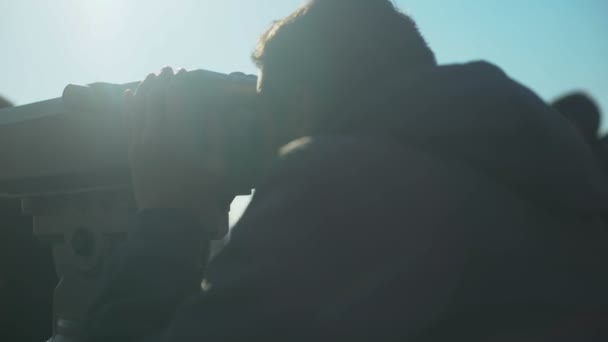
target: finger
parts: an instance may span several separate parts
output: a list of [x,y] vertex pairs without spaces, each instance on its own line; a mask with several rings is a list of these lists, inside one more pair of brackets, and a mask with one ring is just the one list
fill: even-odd
[[167,86],[167,95],[165,105],[166,106],[167,120],[172,126],[172,128],[179,130],[183,130],[186,125],[186,118],[188,110],[193,104],[192,101],[186,101],[186,94],[187,90],[186,76],[187,72],[186,69],[180,68],[174,76],[172,77]]
[[135,92],[135,96],[143,96],[149,90],[150,86],[150,84],[156,79],[157,75],[153,73],[149,73],[146,77],[137,87]]
[[170,79],[170,78],[174,76],[174,72],[172,68],[168,66],[162,69],[160,75],[159,73],[159,78],[163,80],[164,82],[168,82]]
[[188,72],[185,68],[180,68],[175,74],[175,75],[171,80],[169,86],[170,89],[174,92],[178,93],[182,93],[185,91],[186,81],[187,76]]
[[158,77],[159,86],[158,90],[163,92],[162,93],[159,100],[162,100],[162,103],[159,103],[159,105],[164,106],[164,113],[165,115],[169,113],[166,107],[168,95],[168,89],[170,84],[173,80],[174,74],[175,76],[173,69],[170,67],[164,67],[161,71]]
[[132,98],[131,98],[129,103],[133,117],[133,128],[137,127],[137,133],[132,136],[138,139],[141,144],[142,133],[146,123],[145,100],[146,95],[149,91],[151,84],[157,76],[155,74],[151,73],[137,86]]
[[182,68],[180,68],[174,75],[171,79],[168,85],[169,90],[169,94],[174,94],[180,96],[181,96],[186,89],[185,90],[186,82],[186,78],[188,73],[186,69]]
[[145,122],[145,117],[142,109],[140,105],[140,101],[135,97],[134,93],[131,89],[127,89],[124,94],[125,102],[125,111],[126,118],[128,125],[128,138],[129,146],[132,146],[136,143],[140,143],[141,141],[142,133]]
[[149,77],[145,82],[147,82],[147,86],[143,95],[143,101],[145,117],[145,123],[142,134],[142,143],[147,145],[149,144],[153,144],[162,138],[162,123],[165,111],[164,107],[165,97],[165,87],[162,81],[158,76],[154,75],[153,77]]
[[144,142],[149,143],[157,139],[164,139],[166,127],[164,127],[166,111],[166,97],[167,87],[174,75],[173,69],[169,67],[163,68],[158,76],[151,74],[145,82],[144,89],[145,108],[146,116],[146,121],[142,138]]

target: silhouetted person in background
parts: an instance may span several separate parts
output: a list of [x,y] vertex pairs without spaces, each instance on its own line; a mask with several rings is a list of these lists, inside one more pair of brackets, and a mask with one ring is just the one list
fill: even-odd
[[577,129],[587,142],[599,159],[602,167],[608,176],[608,145],[601,142],[599,128],[600,130],[601,115],[599,107],[589,95],[579,92],[575,92],[563,96],[559,98],[552,103],[552,107],[554,108],[567,118],[570,123]]
[[552,103],[552,106],[568,119],[578,130],[590,144],[595,144],[598,139],[601,116],[599,109],[595,102],[587,94],[576,92],[578,93],[572,93],[559,98]]
[[[85,324],[88,341],[460,341],[589,341],[608,328],[607,228],[601,217],[608,209],[608,185],[589,149],[563,118],[531,91],[513,80],[497,67],[485,62],[440,66],[411,18],[396,10],[390,0],[314,0],[277,23],[261,37],[253,57],[261,72],[258,81],[259,114],[270,150],[276,151],[275,163],[258,185],[249,208],[232,231],[230,244],[205,268],[200,258],[208,245],[206,229],[213,228],[222,191],[222,153],[210,147],[204,156],[190,151],[178,118],[190,107],[173,99],[186,93],[179,87],[182,75],[166,67],[159,75],[149,75],[129,101],[134,103],[135,126],[131,153],[134,194],[141,211],[122,251],[109,264],[100,295]],[[214,148],[221,144],[221,126],[206,125],[200,133]],[[206,113],[209,123],[216,122],[212,113]],[[201,291],[202,271],[206,281]]]
[[[45,341],[52,335],[52,306],[53,290],[57,283],[57,277],[54,270],[53,258],[49,247],[36,239],[33,234],[32,217],[21,214],[20,201],[15,199],[4,199],[0,197],[0,341]],[[13,106],[8,100],[0,97],[0,109]]]

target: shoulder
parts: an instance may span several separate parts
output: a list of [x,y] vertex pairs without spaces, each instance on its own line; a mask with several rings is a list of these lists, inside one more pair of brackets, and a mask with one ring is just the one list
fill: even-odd
[[416,146],[412,146],[395,139],[372,137],[315,137],[302,139],[290,143],[282,149],[277,163],[266,179],[256,191],[256,197],[261,198],[288,196],[293,199],[300,196],[325,197],[341,197],[349,202],[354,199],[343,197],[354,196],[360,197],[393,196],[397,198],[413,198],[432,200],[437,197],[444,197],[445,192],[462,193],[464,186],[469,188],[481,182],[493,181],[467,164]]
[[330,136],[332,137],[308,137],[295,140],[281,148],[275,164],[262,186],[263,187],[295,187],[302,186],[309,187],[317,185],[332,186],[348,185],[353,182],[361,182],[363,178],[367,179],[374,178],[380,173],[389,174],[403,167],[406,157],[411,155],[402,144],[386,139],[382,139]]
[[277,163],[274,172],[281,173],[296,170],[303,172],[321,171],[328,175],[336,171],[342,171],[349,167],[359,167],[352,172],[368,170],[366,167],[388,164],[397,167],[407,157],[412,155],[405,145],[394,139],[371,137],[330,136],[332,137],[307,137],[295,140],[280,149]]

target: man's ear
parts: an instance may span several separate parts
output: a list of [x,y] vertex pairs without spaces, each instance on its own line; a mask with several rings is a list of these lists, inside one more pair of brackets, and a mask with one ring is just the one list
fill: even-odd
[[306,136],[312,135],[318,120],[318,103],[312,94],[305,90],[297,90],[292,98],[291,110],[289,114],[289,130],[295,135],[294,139],[300,138]]

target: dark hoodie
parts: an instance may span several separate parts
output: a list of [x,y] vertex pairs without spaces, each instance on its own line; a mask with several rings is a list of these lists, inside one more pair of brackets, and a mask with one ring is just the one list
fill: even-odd
[[259,187],[248,210],[232,232],[231,244],[211,262],[205,275],[210,288],[200,292],[200,270],[197,263],[204,234],[191,217],[172,211],[140,212],[138,225],[131,233],[124,250],[107,273],[103,291],[85,326],[90,341],[122,341],[149,340],[178,341],[363,340],[440,341],[525,341],[592,340],[601,338],[601,328],[608,325],[608,275],[604,269],[608,254],[608,237],[603,219],[608,210],[608,186],[589,148],[569,124],[535,95],[486,62],[439,67],[407,78],[396,78],[376,87],[373,95],[343,111],[340,126],[329,134],[290,144],[265,182]]

